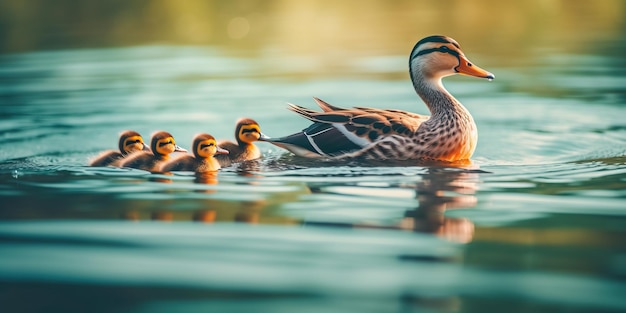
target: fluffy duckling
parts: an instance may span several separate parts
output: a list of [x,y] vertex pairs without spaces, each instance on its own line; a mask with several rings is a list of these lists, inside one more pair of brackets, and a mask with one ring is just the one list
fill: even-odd
[[150,171],[159,171],[161,164],[169,159],[169,155],[174,152],[186,152],[187,150],[177,146],[173,137],[169,132],[159,131],[153,134],[151,140],[151,147],[152,152],[147,151],[136,153],[121,162],[120,166],[140,169]]
[[90,166],[107,166],[109,165],[116,166],[126,157],[133,153],[145,150],[149,150],[149,147],[144,142],[142,136],[138,132],[127,130],[120,134],[118,145],[119,151],[110,150],[104,152],[90,162]]
[[193,151],[193,155],[187,154],[166,162],[161,169],[162,172],[178,171],[194,171],[198,173],[212,172],[220,169],[221,167],[218,161],[213,157],[216,155],[228,154],[228,151],[219,147],[214,137],[208,134],[199,134],[194,137],[192,147]]
[[259,124],[255,120],[248,118],[242,118],[237,121],[235,132],[236,143],[229,141],[221,141],[217,143],[220,148],[230,151],[228,155],[216,155],[216,157],[222,166],[227,166],[234,163],[257,159],[261,157],[262,155],[259,149],[252,143],[255,141],[270,139],[262,133],[261,133]]

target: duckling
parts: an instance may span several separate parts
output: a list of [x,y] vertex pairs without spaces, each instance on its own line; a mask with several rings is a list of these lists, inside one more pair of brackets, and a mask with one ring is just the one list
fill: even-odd
[[235,136],[237,143],[225,140],[218,142],[218,146],[229,151],[229,155],[216,155],[217,160],[220,162],[221,166],[227,166],[234,163],[257,159],[261,157],[262,155],[258,147],[252,143],[255,141],[270,139],[262,133],[261,133],[259,124],[255,120],[248,118],[241,118],[236,122]]
[[159,171],[161,164],[169,159],[169,155],[174,152],[187,152],[187,150],[176,145],[174,138],[169,132],[159,131],[153,134],[151,140],[151,145],[150,147],[152,152],[147,151],[136,153],[121,162],[120,166],[140,169],[150,171]]
[[214,137],[208,134],[202,133],[204,134],[199,134],[194,137],[192,147],[193,151],[193,155],[187,154],[168,161],[161,167],[161,172],[180,171],[194,171],[198,173],[212,172],[220,169],[221,167],[218,161],[213,157],[216,155],[229,153],[230,152],[219,147]]
[[494,75],[470,62],[454,39],[446,36],[434,35],[422,39],[417,42],[409,56],[409,73],[415,90],[431,112],[431,116],[422,115],[395,109],[387,110],[374,108],[360,107],[345,109],[335,106],[314,97],[322,112],[315,111],[301,106],[290,104],[288,109],[313,122],[308,128],[288,136],[266,140],[275,145],[284,148],[299,156],[315,158],[324,157],[340,159],[362,158],[384,160],[407,160],[426,159],[453,162],[470,159],[476,147],[477,141],[477,127],[469,111],[443,87],[442,78],[458,74],[493,80]]
[[144,142],[142,137],[138,132],[127,130],[120,134],[118,143],[119,151],[110,150],[102,153],[90,162],[90,166],[106,166],[110,165],[115,166],[119,165],[123,159],[136,152],[150,149]]

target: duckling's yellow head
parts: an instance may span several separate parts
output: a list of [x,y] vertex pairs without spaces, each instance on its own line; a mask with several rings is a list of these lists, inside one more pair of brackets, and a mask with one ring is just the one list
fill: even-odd
[[493,79],[496,77],[489,72],[471,63],[464,54],[461,49],[459,44],[452,38],[445,36],[436,35],[424,38],[417,42],[411,53],[409,63],[411,76],[414,82],[417,76],[423,76],[429,79],[437,79],[456,74],[462,74],[482,78]]
[[186,152],[186,150],[176,145],[176,143],[173,137],[170,133],[162,131],[158,131],[152,135],[151,144],[151,148],[155,156],[166,156],[174,152]]
[[199,134],[194,137],[193,144],[193,151],[194,155],[197,159],[213,157],[216,154],[228,154],[228,151],[217,146],[217,143],[214,137],[208,134]]
[[236,131],[235,135],[239,143],[245,143],[249,144],[260,139],[267,138],[264,134],[261,133],[259,124],[255,121],[251,119],[247,118],[243,118],[237,121]]
[[121,153],[125,155],[137,151],[146,150],[149,148],[145,144],[140,134],[134,131],[127,131],[121,132],[118,145]]

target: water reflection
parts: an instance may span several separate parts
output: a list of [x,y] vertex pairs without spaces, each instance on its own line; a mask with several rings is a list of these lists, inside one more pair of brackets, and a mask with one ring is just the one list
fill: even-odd
[[[310,196],[299,199],[300,203],[308,201],[309,205],[296,205],[288,206],[287,213],[300,218],[303,224],[316,226],[391,229],[431,234],[447,240],[462,243],[470,243],[474,237],[474,223],[469,219],[450,216],[445,213],[449,210],[471,208],[477,205],[476,191],[482,171],[467,166],[449,167],[436,166],[412,167],[416,170],[421,168],[421,173],[409,174],[409,182],[401,178],[399,182],[393,183],[392,173],[388,172],[391,168],[360,168],[371,175],[377,173],[373,181],[371,176],[365,178],[361,177],[355,186],[346,181],[341,184],[313,182],[309,183]],[[330,171],[338,175],[340,168],[331,168]],[[400,167],[401,171],[406,171],[405,167]],[[333,208],[330,212],[327,207]]]
[[[432,166],[422,167],[422,172],[416,175],[408,186],[404,183],[398,185],[382,183],[391,188],[382,189],[366,187],[367,183],[361,186],[351,187],[350,184],[330,185],[315,183],[320,177],[302,177],[302,180],[309,181],[306,189],[280,200],[280,204],[295,200],[298,204],[308,195],[316,196],[321,201],[336,195],[349,197],[344,204],[341,200],[334,202],[341,208],[347,208],[354,197],[374,197],[372,203],[362,202],[363,209],[387,211],[376,199],[375,191],[393,200],[392,206],[406,206],[406,198],[412,198],[417,205],[398,214],[392,223],[364,222],[364,216],[356,216],[356,220],[350,224],[321,219],[313,221],[308,217],[308,213],[324,209],[324,204],[311,204],[304,207],[304,216],[291,216],[291,222],[312,226],[320,226],[393,229],[431,234],[454,242],[469,243],[474,237],[474,225],[470,219],[447,216],[445,211],[462,208],[471,208],[477,204],[476,193],[480,172],[465,165],[457,167]],[[172,180],[164,175],[155,175],[147,180],[154,182],[172,184],[172,189],[163,190],[171,195],[170,199],[159,201],[159,205],[141,210],[128,210],[122,214],[122,219],[133,220],[216,222],[275,223],[273,215],[267,212],[270,199],[231,202],[218,199],[227,189],[245,187],[252,193],[257,186],[262,189],[265,183],[274,184],[268,176],[268,164],[281,168],[280,162],[264,162],[256,160],[241,163],[225,169],[220,172],[198,173],[193,174],[193,185],[182,185],[181,178],[189,178],[186,174],[171,174]],[[359,169],[351,168],[361,175],[380,177],[387,181],[390,168],[363,167]],[[185,198],[192,197],[195,193],[204,195],[194,200],[194,209],[185,209]],[[220,183],[219,176],[234,172],[237,176],[229,176],[228,181]],[[327,170],[337,175],[338,169],[331,165]],[[207,189],[198,185],[216,186]]]
[[468,244],[472,239],[474,234],[474,225],[469,219],[448,217],[444,214],[446,210],[475,207],[477,200],[475,196],[478,180],[478,175],[475,171],[435,168],[429,168],[416,187],[416,196],[419,202],[418,207],[405,213],[405,217],[401,223],[401,228],[408,228],[418,232],[431,233],[449,240]]
[[[214,171],[210,172],[203,172],[195,173],[195,183],[201,184],[212,185],[217,185],[218,183],[218,173],[217,171]],[[203,189],[202,192],[211,193],[215,191],[211,189]]]
[[[319,305],[318,301],[334,297],[334,311],[348,311],[343,304],[353,300],[356,313],[364,310],[363,299],[390,304],[378,311],[417,311],[431,295],[442,295],[444,304],[426,310],[481,312],[487,311],[548,312],[563,310],[624,311],[625,234],[623,201],[626,189],[624,107],[624,1],[612,0],[595,2],[555,0],[512,3],[487,0],[472,2],[381,1],[363,2],[271,1],[235,8],[246,1],[154,1],[146,7],[128,2],[51,2],[0,1],[2,52],[56,48],[65,50],[0,55],[1,136],[10,149],[0,149],[0,211],[2,242],[0,297],[8,308],[36,305],[43,311],[49,298],[69,306],[82,299],[88,312],[96,302],[102,311],[125,311],[134,294],[139,305],[149,302],[158,311],[185,311],[164,309],[163,298],[180,305],[193,305],[203,298],[226,306],[249,305],[240,311],[282,311],[266,305],[272,301],[288,312]],[[244,163],[209,176],[186,173],[169,176],[133,170],[83,167],[88,157],[107,148],[110,135],[130,126],[145,134],[166,125],[186,140],[205,128],[223,138],[232,136],[232,121],[246,113],[260,120],[269,133],[305,126],[284,109],[284,101],[307,102],[310,96],[322,96],[350,105],[416,110],[415,95],[407,83],[406,54],[418,36],[439,32],[461,38],[463,47],[503,76],[488,87],[461,80],[449,84],[476,118],[480,139],[475,161],[494,174],[436,165],[402,165],[323,164],[284,157]],[[303,304],[289,294],[310,294],[314,299]],[[49,280],[70,282],[72,287],[38,284]],[[446,306],[448,296],[459,296],[458,306]],[[176,46],[167,43],[212,44],[208,46]],[[296,225],[279,227],[244,223]],[[125,284],[147,288],[126,290]],[[94,49],[67,49],[87,45]],[[157,42],[164,45],[137,46]],[[450,212],[478,206],[473,210]]]
[[192,220],[198,222],[208,223],[212,223],[215,221],[216,217],[216,211],[214,210],[208,209],[210,210],[201,210],[194,213],[193,216]]
[[[145,180],[156,183],[156,193],[164,195],[163,199],[140,205],[126,205],[127,209],[123,210],[119,217],[124,220],[136,221],[149,220],[154,221],[179,222],[192,221],[205,223],[226,222],[259,223],[263,218],[267,218],[263,212],[267,204],[267,200],[247,200],[229,201],[222,198],[227,194],[231,194],[229,190],[243,188],[258,184],[254,179],[241,183],[219,182],[220,171],[198,173],[175,172],[152,174]],[[259,163],[251,162],[242,162],[240,167],[228,168],[243,177],[247,178],[261,178],[249,169],[258,169]],[[232,195],[239,195],[240,191],[235,191]]]
[[263,165],[262,160],[259,159],[255,160],[250,160],[236,164],[234,166],[234,170],[239,176],[252,178],[255,177],[257,178],[262,177],[257,174],[263,169]]

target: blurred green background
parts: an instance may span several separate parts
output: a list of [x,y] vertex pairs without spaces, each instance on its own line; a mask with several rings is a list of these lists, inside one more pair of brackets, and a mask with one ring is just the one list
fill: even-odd
[[233,52],[252,56],[268,53],[291,54],[313,54],[329,60],[324,64],[329,66],[355,54],[407,54],[415,41],[424,36],[432,34],[444,34],[457,39],[466,50],[485,54],[502,65],[524,62],[524,57],[539,48],[546,47],[584,52],[601,50],[618,55],[625,49],[610,44],[612,38],[622,37],[626,26],[625,20],[626,2],[619,0],[586,1],[582,0],[550,0],[508,1],[489,0],[467,1],[395,1],[377,0],[357,1],[309,0],[289,1],[285,0],[267,1],[238,0],[228,1],[206,0],[137,0],[84,1],[7,0],[0,2],[0,52],[7,53],[37,50],[159,44],[204,45],[218,46]]

